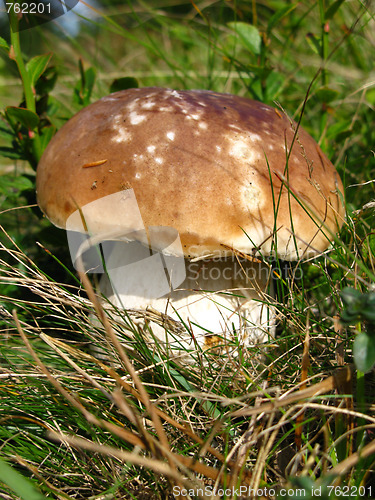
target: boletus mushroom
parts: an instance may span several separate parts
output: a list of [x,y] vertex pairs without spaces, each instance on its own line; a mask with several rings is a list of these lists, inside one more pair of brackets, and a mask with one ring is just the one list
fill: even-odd
[[[180,338],[168,334],[168,327],[152,324],[155,336],[172,346],[195,348],[197,343],[204,348],[226,342],[237,335],[244,344],[263,341],[274,334],[275,324],[270,267],[264,257],[275,255],[284,260],[295,260],[318,255],[328,247],[343,221],[342,183],[334,167],[311,136],[280,110],[243,97],[200,90],[175,90],[160,88],[142,88],[120,91],[103,98],[77,113],[59,130],[44,152],[37,169],[37,193],[39,206],[53,224],[70,232],[87,232],[98,241],[116,241],[106,256],[107,272],[101,280],[101,290],[118,308],[157,311],[184,325]],[[149,279],[155,267],[147,265],[150,246],[168,257],[184,256],[187,276],[161,296],[150,289]],[[129,264],[137,263],[142,275],[129,274]],[[170,286],[175,268],[164,263]],[[179,237],[174,239],[168,229]]]

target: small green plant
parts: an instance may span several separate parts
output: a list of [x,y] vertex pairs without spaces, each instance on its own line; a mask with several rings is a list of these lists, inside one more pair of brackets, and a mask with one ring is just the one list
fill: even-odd
[[23,100],[18,106],[7,106],[3,112],[3,117],[9,126],[9,128],[2,126],[0,131],[4,139],[8,139],[9,144],[0,149],[0,155],[15,160],[19,159],[28,161],[31,166],[35,168],[45,148],[56,130],[48,116],[48,95],[55,85],[57,76],[56,71],[52,68],[48,68],[53,53],[38,55],[32,58],[25,64],[21,49],[19,33],[17,29],[18,21],[17,16],[13,11],[10,15],[10,22],[11,44],[9,45],[4,39],[0,38],[0,47],[16,65],[23,85]]
[[350,287],[346,287],[340,292],[344,307],[341,316],[341,321],[347,325],[355,325],[363,322],[365,325],[365,330],[357,334],[353,346],[353,354],[356,367],[361,371],[365,373],[371,370],[375,363],[375,292],[371,291],[363,293],[356,289]]

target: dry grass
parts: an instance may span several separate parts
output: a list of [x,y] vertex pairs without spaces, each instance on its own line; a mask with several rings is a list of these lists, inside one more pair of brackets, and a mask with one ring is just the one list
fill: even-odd
[[[364,442],[360,453],[352,449],[358,433],[375,428],[375,418],[370,411],[360,412],[353,398],[354,368],[350,365],[335,368],[334,349],[330,361],[332,370],[323,369],[308,377],[308,365],[317,361],[310,351],[311,343],[323,347],[324,338],[315,336],[307,323],[305,336],[283,353],[281,340],[276,340],[268,346],[267,363],[247,363],[243,357],[206,357],[204,363],[186,365],[153,348],[149,338],[127,318],[129,328],[124,331],[120,323],[110,319],[85,275],[80,276],[84,288],[57,284],[43,273],[14,243],[12,249],[1,247],[7,258],[1,262],[3,270],[2,283],[12,283],[31,291],[33,298],[27,301],[14,299],[11,312],[3,307],[2,315],[7,325],[5,345],[7,363],[3,364],[0,382],[7,397],[15,399],[28,392],[27,400],[13,404],[17,414],[8,415],[1,425],[11,424],[31,438],[36,430],[27,430],[24,423],[30,420],[40,429],[47,444],[57,446],[58,454],[71,454],[74,476],[80,477],[80,470],[91,469],[90,456],[103,465],[99,469],[104,485],[108,479],[101,469],[111,470],[118,483],[115,495],[102,498],[126,498],[133,491],[138,499],[142,488],[152,497],[159,498],[160,492],[211,492],[226,489],[234,494],[240,486],[252,491],[271,492],[289,484],[287,478],[296,475],[318,478],[328,472],[336,476],[332,484],[344,484],[358,464],[375,452],[375,441]],[[70,485],[53,469],[51,453],[47,453],[41,463],[10,453],[13,461],[25,469],[58,498],[90,498]],[[56,415],[66,408],[65,418],[55,418],[53,405],[46,414],[45,408],[32,409],[34,403],[41,400],[56,401]],[[91,489],[91,498],[96,498],[98,483],[92,472],[86,476],[86,489]],[[92,342],[105,352],[105,361],[93,356],[88,347]],[[138,472],[131,481],[125,480],[124,467]],[[149,490],[150,480],[146,470],[152,475],[155,492]],[[345,448],[344,459],[339,461],[338,447]],[[302,373],[290,370],[293,363],[302,367]],[[99,320],[94,327],[90,317],[94,312]],[[265,348],[257,345],[252,355]],[[290,324],[296,329],[296,321],[289,317]],[[47,326],[43,318],[46,314],[51,324]],[[77,413],[81,422],[76,429]],[[2,450],[10,450],[7,442]]]

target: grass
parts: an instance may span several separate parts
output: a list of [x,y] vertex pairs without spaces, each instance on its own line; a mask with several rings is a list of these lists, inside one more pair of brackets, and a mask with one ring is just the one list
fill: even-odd
[[[41,118],[34,130],[39,146],[25,129],[26,116],[11,116],[4,108],[22,103],[22,84],[15,62],[9,59],[5,48],[0,63],[0,81],[3,86],[0,161],[1,237],[0,456],[16,475],[15,481],[0,461],[0,498],[26,498],[92,499],[135,498],[210,497],[239,498],[251,490],[255,497],[274,497],[281,487],[284,498],[309,498],[314,489],[319,498],[336,498],[346,493],[353,498],[371,498],[375,493],[374,470],[374,375],[355,369],[352,344],[361,332],[373,336],[373,322],[363,314],[369,307],[364,301],[374,289],[374,153],[374,9],[370,2],[227,2],[166,2],[101,3],[100,14],[73,37],[50,24],[19,33],[24,63],[52,50],[52,59],[36,84],[36,94],[27,93]],[[276,338],[267,344],[240,350],[239,356],[198,353],[197,362],[188,366],[151,343],[150,332],[137,326],[137,319],[131,312],[123,318],[126,328],[116,318],[116,310],[105,314],[93,295],[91,284],[73,273],[64,233],[51,227],[35,206],[35,168],[39,154],[55,129],[82,107],[108,93],[114,85],[126,85],[123,77],[136,78],[141,86],[154,85],[181,88],[203,88],[249,96],[270,104],[278,101],[297,121],[303,110],[302,125],[318,141],[337,168],[345,184],[347,218],[339,237],[325,254],[316,259],[291,265],[278,263],[281,272],[274,275],[278,321]],[[347,322],[340,320],[348,309],[341,292],[348,286],[361,292],[359,310]],[[107,362],[92,355],[91,344],[99,345]]]

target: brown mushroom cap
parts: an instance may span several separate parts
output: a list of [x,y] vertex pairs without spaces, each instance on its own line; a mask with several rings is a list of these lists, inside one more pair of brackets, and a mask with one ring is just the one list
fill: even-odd
[[[68,217],[79,208],[106,196],[133,188],[145,226],[170,226],[178,231],[186,257],[202,257],[209,254],[226,255],[229,247],[247,254],[258,251],[267,256],[273,249],[273,236],[277,235],[277,250],[279,257],[287,259],[313,255],[325,250],[342,223],[344,211],[341,199],[343,188],[339,175],[314,140],[300,127],[295,138],[296,124],[278,109],[241,97],[207,91],[181,91],[159,88],[143,88],[121,91],[103,98],[80,111],[65,124],[50,142],[39,163],[37,173],[37,195],[40,208],[55,225],[65,228]],[[97,220],[108,219],[109,214],[99,211]],[[130,229],[124,220],[125,231]]]

